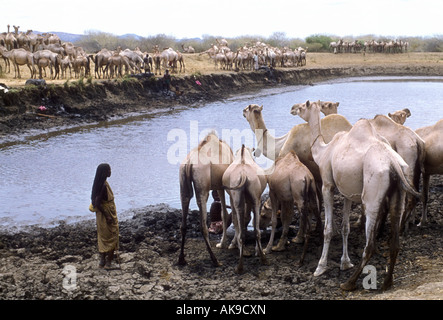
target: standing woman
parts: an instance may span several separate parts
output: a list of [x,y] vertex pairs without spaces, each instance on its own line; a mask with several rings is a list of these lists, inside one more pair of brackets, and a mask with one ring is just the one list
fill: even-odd
[[111,269],[111,263],[114,257],[114,251],[118,250],[119,238],[119,229],[116,208],[113,193],[106,179],[111,176],[111,169],[109,164],[103,163],[97,167],[91,194],[92,207],[91,210],[96,212],[98,248],[100,257],[99,267],[103,267],[106,269]]

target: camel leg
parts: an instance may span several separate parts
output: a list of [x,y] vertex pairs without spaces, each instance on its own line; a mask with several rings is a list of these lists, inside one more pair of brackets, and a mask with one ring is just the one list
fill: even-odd
[[281,204],[281,219],[283,228],[282,229],[282,234],[279,241],[277,245],[273,247],[272,248],[273,251],[282,251],[285,249],[289,227],[290,222],[293,215],[293,201],[282,201]]
[[419,226],[423,226],[426,224],[427,220],[427,208],[429,192],[430,175],[428,174],[423,174],[423,189],[422,193],[423,199],[423,207],[422,216],[419,224],[417,225]]
[[387,290],[392,286],[393,280],[392,276],[394,268],[400,247],[399,236],[400,231],[399,227],[400,217],[404,209],[406,193],[403,191],[398,190],[392,195],[390,209],[391,228],[390,249],[389,269],[385,277],[383,285],[382,290]]
[[309,217],[304,215],[304,205],[303,200],[301,201],[297,201],[296,205],[298,210],[300,214],[300,221],[299,230],[295,238],[291,241],[298,244],[300,244],[304,242],[304,240],[306,232],[306,222],[308,221]]
[[254,226],[254,230],[256,241],[256,255],[258,254],[260,258],[262,264],[267,264],[267,260],[262,248],[261,240],[261,236],[259,220],[260,216],[260,198],[256,198],[258,199],[255,199],[255,203],[253,209],[254,217],[253,222]]
[[209,241],[209,233],[207,223],[207,202],[209,195],[209,187],[208,189],[197,191],[196,189],[196,194],[197,204],[200,210],[200,217],[201,229],[206,246],[214,266],[220,266],[220,264],[213,252]]
[[304,245],[302,254],[300,258],[299,264],[302,265],[304,261],[305,255],[307,251],[308,245],[308,241],[310,236],[311,228],[311,224],[309,218],[309,213],[306,207],[302,207],[300,214],[301,214],[300,224],[304,225],[305,234],[304,232],[305,239],[304,240]]
[[239,227],[238,222],[238,217],[237,219],[238,213],[236,210],[235,204],[232,195],[228,193],[230,197],[231,210],[232,222],[234,226],[235,233],[233,238],[229,246],[228,245],[228,249],[233,249],[237,247],[238,247],[237,239]]
[[333,193],[332,187],[327,187],[323,184],[322,190],[323,198],[325,209],[325,214],[324,237],[322,254],[317,267],[314,273],[314,276],[319,276],[325,272],[327,268],[327,259],[329,248],[330,242],[332,238],[333,232]]
[[186,265],[184,250],[185,243],[187,230],[187,219],[190,199],[186,198],[181,200],[182,204],[182,217],[181,230],[181,234],[182,238],[181,247],[178,264],[181,265]]
[[341,267],[340,265],[341,270],[346,270],[353,267],[354,266],[351,262],[348,253],[348,238],[350,230],[349,217],[352,201],[349,200],[345,198],[344,202],[343,213],[342,227],[343,249],[343,254],[341,260]]
[[346,282],[340,285],[341,289],[350,291],[355,289],[356,285],[356,280],[360,275],[364,267],[367,263],[371,257],[375,250],[376,219],[378,215],[379,211],[379,206],[377,207],[366,207],[365,211],[366,213],[366,242],[361,261],[358,267],[351,276]]
[[236,215],[232,218],[237,220],[236,238],[237,244],[239,251],[239,262],[235,272],[239,274],[242,274],[244,270],[243,259],[243,252],[245,240],[245,234],[244,230],[245,226],[244,224],[245,208],[245,203],[244,198],[237,191],[235,196],[233,196],[234,200],[233,199]]
[[222,209],[222,216],[223,230],[221,242],[216,245],[217,248],[227,248],[228,246],[228,241],[226,231],[229,226],[227,225],[228,215],[226,205],[226,201],[225,194],[223,189],[219,190],[217,190],[221,203]]
[[272,247],[274,240],[276,227],[277,225],[277,219],[278,201],[276,196],[274,192],[271,191],[269,194],[270,196],[272,209],[271,228],[271,233],[269,241],[264,253],[268,254],[272,252]]

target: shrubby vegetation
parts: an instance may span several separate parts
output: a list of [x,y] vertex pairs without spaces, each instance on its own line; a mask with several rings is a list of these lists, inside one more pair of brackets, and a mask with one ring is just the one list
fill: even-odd
[[[332,35],[313,35],[309,36],[304,39],[287,37],[284,32],[276,32],[268,37],[253,35],[246,35],[233,38],[226,38],[232,51],[240,47],[246,45],[252,45],[258,41],[264,42],[276,47],[289,47],[293,49],[300,47],[309,48],[308,52],[330,52],[329,46],[330,42],[342,39],[350,42],[356,40],[362,43],[373,39],[377,41],[388,41],[398,39],[409,42],[409,51],[418,52],[443,52],[443,35],[437,35],[430,37],[383,37],[372,35],[365,35],[357,38],[350,36],[341,37]],[[161,49],[171,47],[177,50],[182,50],[182,45],[186,46],[191,46],[198,52],[206,51],[212,44],[216,44],[216,39],[222,39],[222,36],[203,35],[202,38],[186,39],[177,39],[172,36],[161,34],[145,37],[134,36],[128,35],[123,37],[108,33],[99,31],[90,30],[86,32],[82,39],[76,42],[75,44],[82,47],[88,52],[97,52],[103,48],[114,49],[120,46],[123,48],[133,48],[138,47],[143,51],[152,52],[153,46],[158,45]]]

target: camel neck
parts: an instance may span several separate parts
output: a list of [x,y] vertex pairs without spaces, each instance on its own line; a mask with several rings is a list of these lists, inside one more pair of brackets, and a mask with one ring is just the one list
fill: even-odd
[[310,127],[311,131],[311,151],[315,159],[314,153],[316,153],[321,146],[325,145],[324,137],[323,136],[321,130],[320,112],[321,111],[317,110],[316,111],[312,116],[309,122],[308,123]]

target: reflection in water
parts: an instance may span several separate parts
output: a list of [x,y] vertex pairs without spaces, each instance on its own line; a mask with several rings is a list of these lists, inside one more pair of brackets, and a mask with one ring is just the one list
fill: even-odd
[[[102,162],[110,163],[113,173],[111,179],[119,213],[125,210],[163,202],[179,209],[178,163],[170,163],[175,159],[181,159],[191,148],[196,146],[207,130],[214,130],[222,137],[224,132],[241,134],[242,139],[228,139],[234,151],[243,143],[255,143],[254,136],[242,114],[243,108],[252,103],[263,105],[263,116],[268,129],[273,129],[276,136],[281,136],[303,120],[288,113],[294,103],[318,100],[340,101],[339,111],[353,124],[360,118],[369,118],[408,107],[412,114],[405,124],[413,129],[432,124],[443,117],[443,78],[433,78],[432,82],[419,77],[406,81],[402,78],[356,78],[325,82],[312,86],[297,86],[267,89],[253,95],[240,96],[220,102],[212,103],[200,108],[192,108],[172,111],[161,115],[140,115],[127,119],[40,135],[19,142],[0,145],[0,225],[47,223],[53,220],[92,217],[88,209],[91,188],[96,166]],[[269,166],[265,158],[258,158],[264,166]],[[169,150],[172,146],[181,146],[177,152]],[[191,204],[196,208],[194,199]]]

